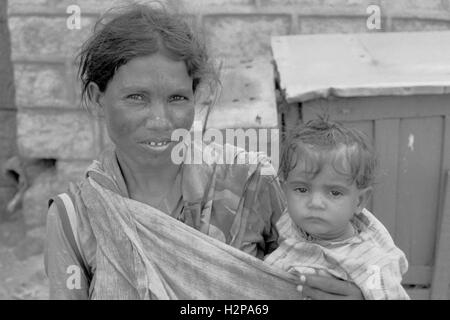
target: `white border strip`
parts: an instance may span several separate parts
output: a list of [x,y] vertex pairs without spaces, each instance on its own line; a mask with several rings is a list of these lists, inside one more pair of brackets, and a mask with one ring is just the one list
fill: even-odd
[[63,202],[66,209],[73,235],[79,252],[82,256],[83,259],[85,259],[81,250],[81,247],[80,242],[78,236],[78,222],[76,216],[75,209],[72,201],[70,197],[65,193],[58,195]]

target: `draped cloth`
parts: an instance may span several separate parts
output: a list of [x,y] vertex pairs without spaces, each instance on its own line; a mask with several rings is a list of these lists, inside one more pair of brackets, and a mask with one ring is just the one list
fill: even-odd
[[[92,299],[299,299],[300,295],[296,289],[298,278],[238,249],[242,247],[245,232],[249,227],[250,210],[255,204],[261,183],[260,163],[249,169],[247,165],[243,194],[240,198],[230,232],[229,244],[209,236],[210,230],[213,226],[210,222],[208,193],[216,182],[210,178],[208,184],[200,183],[203,188],[197,189],[183,190],[184,202],[196,204],[195,198],[208,198],[200,210],[200,215],[189,214],[193,209],[185,208],[186,222],[182,222],[152,206],[130,199],[125,192],[121,175],[114,166],[113,153],[109,152],[101,161],[94,161],[87,171],[87,177],[81,188],[81,195],[97,244],[96,257],[96,271],[91,283]],[[197,164],[183,167],[183,179],[201,179],[202,175]],[[216,170],[212,165],[212,174]]]

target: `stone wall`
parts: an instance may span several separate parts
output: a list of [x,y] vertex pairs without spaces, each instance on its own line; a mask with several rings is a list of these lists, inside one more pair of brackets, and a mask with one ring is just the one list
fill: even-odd
[[0,3],[0,222],[6,218],[6,204],[13,196],[16,191],[15,180],[1,173],[1,169],[2,165],[6,160],[17,152],[16,147],[16,110],[14,102],[14,79],[13,68],[11,62],[11,55],[10,36],[8,27],[7,12],[7,1],[1,0]]
[[[76,49],[89,35],[96,19],[112,5],[126,4],[130,1],[82,0],[10,0],[8,7],[8,20],[11,33],[12,56],[16,89],[17,119],[17,142],[20,155],[31,158],[49,158],[57,160],[54,172],[40,175],[25,195],[24,208],[27,224],[31,228],[42,226],[45,221],[46,199],[53,194],[62,190],[68,181],[78,178],[89,161],[97,155],[108,141],[101,123],[89,116],[80,108],[79,97],[80,92],[73,60]],[[450,29],[450,0],[395,0],[318,0],[165,0],[168,6],[174,8],[184,8],[190,20],[196,25],[204,28],[206,38],[216,56],[224,60],[226,64],[232,64],[237,60],[256,58],[270,59],[270,35],[329,33],[446,30]],[[367,7],[373,4],[380,6],[382,20],[381,29],[373,31],[366,29]],[[68,17],[67,6],[76,4],[81,8],[81,29],[70,30],[66,23]],[[15,117],[12,105],[0,105],[0,118],[1,128],[12,125],[8,118]],[[0,195],[4,194],[3,187],[0,181]],[[5,139],[0,139],[2,151]],[[0,13],[0,24],[5,20]],[[14,126],[6,131],[13,132]],[[7,139],[14,139],[12,134]]]

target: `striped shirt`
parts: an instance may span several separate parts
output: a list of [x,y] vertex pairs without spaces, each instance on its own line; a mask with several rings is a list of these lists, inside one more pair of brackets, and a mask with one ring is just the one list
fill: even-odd
[[265,262],[279,267],[289,272],[300,275],[301,274],[314,273],[336,277],[345,280],[354,282],[363,292],[365,299],[375,300],[386,299],[410,299],[401,284],[402,276],[408,270],[408,263],[404,253],[394,244],[393,240],[386,229],[368,210],[364,209],[360,214],[355,215],[351,222],[357,231],[356,235],[346,240],[334,242],[307,238],[294,223],[286,211],[277,223],[280,236],[280,244],[278,248],[265,258]]

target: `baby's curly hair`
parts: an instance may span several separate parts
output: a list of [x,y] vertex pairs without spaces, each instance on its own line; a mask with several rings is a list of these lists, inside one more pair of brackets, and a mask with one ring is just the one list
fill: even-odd
[[193,79],[193,91],[196,92],[200,83],[206,82],[210,89],[214,90],[219,81],[215,67],[209,56],[206,46],[191,26],[177,13],[170,12],[160,3],[155,1],[156,6],[147,5],[136,3],[123,7],[110,10],[101,17],[95,26],[93,35],[84,43],[77,57],[78,67],[78,75],[81,81],[82,89],[81,95],[83,104],[87,107],[89,99],[88,87],[90,82],[96,83],[101,92],[105,91],[109,82],[113,77],[118,68],[134,58],[161,52],[176,60],[181,60],[185,62],[189,76]]
[[[282,151],[279,173],[284,181],[286,181],[290,173],[297,165],[300,160],[304,164],[305,172],[313,178],[320,173],[325,164],[331,164],[338,174],[339,173],[349,177],[349,184],[355,182],[358,189],[363,189],[374,184],[375,176],[377,165],[377,157],[374,148],[365,134],[357,129],[345,127],[342,123],[330,121],[324,116],[297,127],[291,131],[284,144]],[[343,166],[343,161],[347,164]]]

